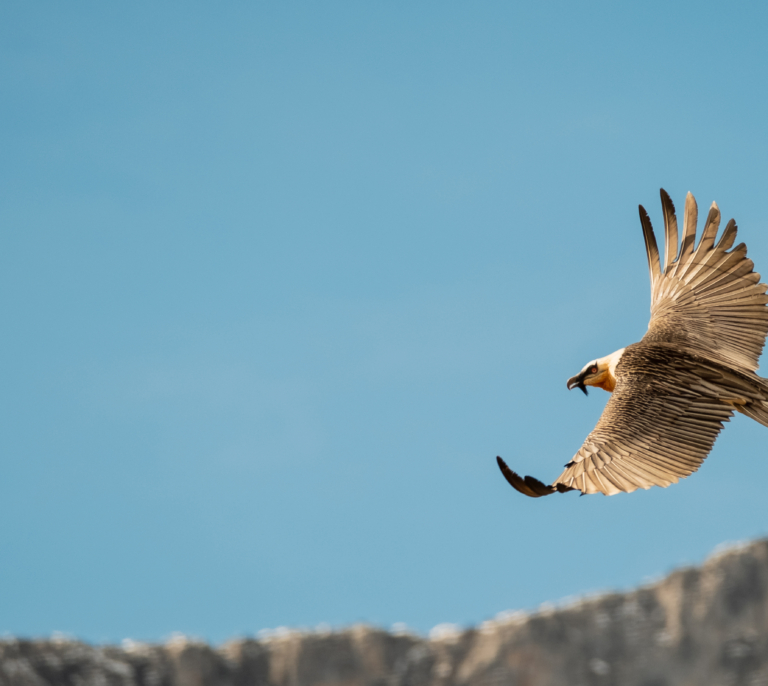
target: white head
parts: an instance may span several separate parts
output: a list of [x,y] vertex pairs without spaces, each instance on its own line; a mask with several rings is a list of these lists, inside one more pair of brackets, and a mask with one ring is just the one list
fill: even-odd
[[605,357],[594,360],[585,365],[581,372],[568,380],[567,385],[569,390],[575,387],[579,388],[587,395],[586,386],[593,386],[601,388],[609,392],[613,391],[616,385],[615,370],[618,363],[625,349],[623,348]]

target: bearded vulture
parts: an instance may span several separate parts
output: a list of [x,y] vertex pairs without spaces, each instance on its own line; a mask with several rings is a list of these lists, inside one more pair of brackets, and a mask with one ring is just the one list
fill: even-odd
[[518,491],[532,498],[575,490],[585,494],[602,493],[606,495],[670,485],[696,471],[712,448],[718,434],[735,410],[768,427],[768,381],[755,374],[768,331],[767,287],[754,270],[744,242],[731,249],[738,230],[732,218],[716,242],[721,215],[716,203],[712,204],[697,246],[697,203],[690,193],[686,196],[681,241],[674,206],[667,192],[660,190],[665,230],[665,249],[663,269],[650,219],[642,205],[639,209],[650,273],[651,291],[651,317],[648,330],[642,340],[589,363],[567,382],[568,389],[596,386],[612,394],[594,430],[551,486],[530,476],[520,477],[498,456],[497,462],[506,480]]

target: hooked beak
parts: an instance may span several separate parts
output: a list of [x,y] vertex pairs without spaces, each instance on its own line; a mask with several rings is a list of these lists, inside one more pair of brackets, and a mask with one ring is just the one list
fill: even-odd
[[576,387],[583,391],[584,395],[588,395],[587,389],[583,382],[586,375],[586,371],[581,373],[567,380],[567,387],[569,391]]

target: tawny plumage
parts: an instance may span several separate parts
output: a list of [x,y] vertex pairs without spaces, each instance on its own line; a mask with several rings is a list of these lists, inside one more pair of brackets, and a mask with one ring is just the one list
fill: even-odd
[[665,251],[663,267],[650,219],[642,205],[639,209],[649,266],[651,286],[651,319],[644,339],[604,358],[596,359],[568,381],[568,388],[597,386],[613,393],[593,432],[551,486],[529,476],[522,478],[497,457],[501,472],[515,489],[532,498],[572,490],[610,495],[658,485],[665,487],[695,472],[709,453],[722,426],[736,410],[768,427],[768,381],[755,374],[768,331],[768,294],[742,243],[731,249],[738,229],[731,219],[715,243],[721,215],[715,202],[710,209],[699,241],[696,245],[697,205],[690,192],[686,198],[681,240],[673,203],[662,188],[661,197],[665,228]]

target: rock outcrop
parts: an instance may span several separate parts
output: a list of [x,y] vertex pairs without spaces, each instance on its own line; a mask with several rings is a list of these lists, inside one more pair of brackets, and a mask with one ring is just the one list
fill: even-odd
[[99,647],[62,639],[35,641],[15,639],[0,641],[0,686],[485,686],[500,685],[553,686],[578,685],[669,686],[748,685],[768,684],[768,539],[716,554],[700,568],[679,569],[660,582],[630,592],[609,594],[530,614],[509,613],[467,631],[439,627],[428,639],[405,633],[392,633],[364,626],[336,632],[277,632],[260,640],[240,639],[217,648],[177,638],[162,646],[126,642],[120,647]]

